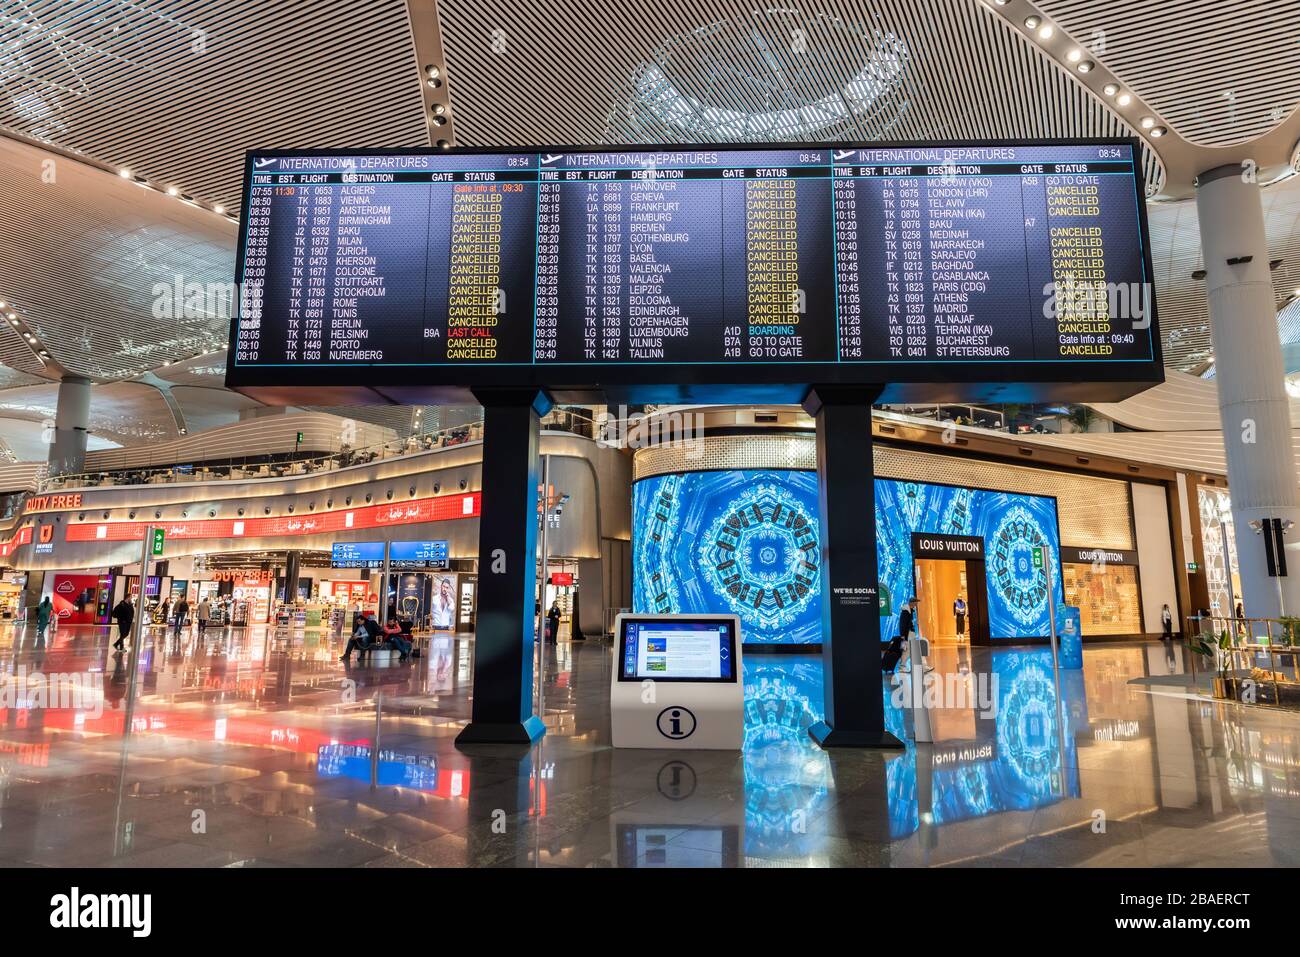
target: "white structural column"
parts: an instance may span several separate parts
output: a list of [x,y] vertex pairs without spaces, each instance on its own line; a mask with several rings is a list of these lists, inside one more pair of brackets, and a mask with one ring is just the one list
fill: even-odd
[[87,446],[90,403],[90,380],[76,376],[64,376],[60,381],[57,398],[54,439],[50,447],[48,462],[48,470],[51,475],[78,473],[84,470],[85,455]]
[[1215,373],[1224,437],[1242,593],[1239,598],[1248,617],[1269,617],[1300,612],[1300,523],[1287,536],[1288,578],[1276,579],[1268,575],[1264,536],[1252,529],[1249,523],[1271,517],[1300,522],[1300,506],[1288,398],[1285,387],[1260,188],[1242,165],[1230,165],[1209,170],[1197,178],[1197,204],[1216,366]]

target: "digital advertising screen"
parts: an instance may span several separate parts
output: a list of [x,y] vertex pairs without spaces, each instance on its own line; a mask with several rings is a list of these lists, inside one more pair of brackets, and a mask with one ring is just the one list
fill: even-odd
[[448,561],[447,540],[438,541],[412,541],[404,542],[394,541],[390,543],[389,558],[390,568],[397,570],[432,568],[439,569],[446,568]]
[[1162,381],[1138,151],[1134,140],[896,145],[532,148],[512,151],[257,151],[247,155],[237,274],[241,300],[231,328],[227,385],[251,393],[315,388],[360,389],[400,399],[404,389],[442,390],[449,399],[477,386],[532,384],[607,391],[654,385],[845,383],[995,383],[1148,383]]
[[913,533],[936,533],[983,538],[989,633],[992,640],[1046,637],[1050,632],[1047,573],[1032,562],[1035,547],[1053,556],[1055,604],[1064,604],[1063,584],[1060,577],[1059,540],[1056,500],[1049,497],[889,479],[875,480],[877,568],[879,586],[890,591],[892,615],[880,618],[882,642],[897,635],[898,616],[904,602],[915,592]]
[[[791,470],[728,470],[668,474],[640,479],[633,487],[633,612],[645,614],[733,613],[741,619],[745,644],[815,645],[821,642],[821,576],[817,481],[814,472]],[[889,595],[889,614],[880,619],[880,640],[894,637],[902,604],[915,591],[914,533],[981,539],[991,640],[1043,638],[1050,633],[1046,573],[1032,562],[1035,547],[1059,557],[1060,541],[1055,500],[1049,497],[880,478],[875,480],[875,528],[879,587]],[[1059,573],[1054,583],[1056,606],[1065,604]]]
[[621,627],[619,680],[644,680],[734,682],[736,678],[735,666],[736,644],[735,625],[731,619],[701,619],[623,618]]
[[638,613],[668,614],[733,613],[742,621],[744,643],[810,644],[820,642],[820,548],[816,475],[812,472],[781,470],[734,470],[672,474],[642,479],[633,486],[633,610]]
[[333,543],[331,551],[331,568],[350,568],[379,569],[383,568],[384,552],[384,542],[350,542],[348,543]]

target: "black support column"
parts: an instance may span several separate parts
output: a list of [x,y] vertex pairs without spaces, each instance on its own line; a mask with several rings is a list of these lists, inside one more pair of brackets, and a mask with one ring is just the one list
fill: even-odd
[[871,407],[882,387],[814,386],[804,401],[804,409],[815,418],[821,537],[822,634],[825,719],[809,728],[810,735],[823,747],[902,748],[904,744],[884,729],[874,497],[874,474]]
[[293,550],[286,551],[284,603],[291,604],[297,601],[297,590],[300,573],[301,557],[300,552]]
[[549,397],[534,388],[476,391],[475,396],[484,408],[484,441],[482,461],[482,503],[479,529],[478,606],[475,633],[472,720],[457,737],[456,745],[532,743],[545,732],[541,719],[533,713],[533,666],[536,592],[536,540],[538,521],[538,473],[540,418],[550,407]]

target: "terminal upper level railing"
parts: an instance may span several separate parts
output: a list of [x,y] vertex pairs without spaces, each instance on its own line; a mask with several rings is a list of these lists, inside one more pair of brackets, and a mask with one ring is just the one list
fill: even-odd
[[[333,453],[297,456],[259,456],[240,459],[223,458],[205,462],[201,448],[195,456],[195,465],[177,464],[96,472],[72,473],[44,477],[39,481],[35,494],[72,489],[198,482],[237,481],[298,476],[370,464],[374,462],[418,454],[481,440],[483,436],[482,420],[413,435],[369,447],[353,449],[345,445]],[[596,438],[596,423],[585,411],[558,406],[542,419],[543,430],[568,432],[589,438]],[[20,511],[24,495],[9,496],[7,518]]]

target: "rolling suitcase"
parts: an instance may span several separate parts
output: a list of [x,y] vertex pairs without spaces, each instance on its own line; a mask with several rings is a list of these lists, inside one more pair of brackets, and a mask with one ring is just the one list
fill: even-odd
[[892,673],[895,669],[901,657],[902,651],[902,638],[896,635],[889,643],[886,649],[882,654],[882,671]]

